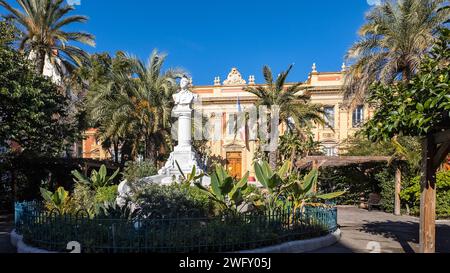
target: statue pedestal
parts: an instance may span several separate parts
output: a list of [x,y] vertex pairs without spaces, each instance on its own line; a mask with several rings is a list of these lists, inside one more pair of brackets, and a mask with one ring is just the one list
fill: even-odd
[[[197,96],[188,90],[189,82],[188,78],[183,78],[180,83],[181,91],[173,96],[176,105],[173,111],[174,115],[178,118],[178,144],[174,149],[165,165],[158,173],[158,175],[142,179],[146,183],[155,183],[163,185],[169,185],[176,181],[180,181],[181,173],[179,169],[186,175],[190,174],[195,165],[197,175],[200,175],[203,169],[203,164],[201,164],[198,155],[192,146],[192,102],[197,99]],[[123,181],[119,187],[119,195],[118,202],[121,200],[125,200],[125,197],[132,191],[127,185],[127,181]],[[203,176],[201,183],[205,186],[209,186],[211,181],[209,177]],[[177,162],[179,166],[178,169]]]
[[[183,101],[176,106],[173,111],[174,115],[178,118],[178,144],[174,149],[165,165],[158,173],[160,175],[153,177],[157,180],[161,180],[156,182],[165,185],[173,183],[174,180],[179,181],[181,175],[180,170],[186,175],[191,174],[194,165],[198,176],[204,168],[199,159],[198,155],[192,146],[192,111],[191,104],[194,99],[196,99],[195,95],[191,94],[192,96],[190,99]],[[205,185],[209,185],[209,178],[205,177],[201,183]],[[179,102],[177,97],[174,101]]]

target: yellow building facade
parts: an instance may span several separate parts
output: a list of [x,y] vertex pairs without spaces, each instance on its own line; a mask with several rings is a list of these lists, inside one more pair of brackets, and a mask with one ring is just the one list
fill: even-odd
[[[254,95],[243,90],[249,86],[256,86],[255,76],[251,75],[245,78],[241,74],[237,68],[233,68],[224,81],[222,82],[220,77],[215,77],[213,85],[205,86],[193,86],[193,92],[199,96],[201,103],[197,105],[196,111],[200,111],[208,118],[220,118],[221,129],[221,138],[208,141],[212,157],[226,162],[228,170],[235,176],[241,177],[248,170],[253,176],[253,167],[254,155],[258,148],[258,142],[233,131],[233,125],[239,112],[248,112],[248,109],[256,105],[258,98]],[[355,134],[360,128],[363,123],[373,115],[373,111],[366,105],[357,105],[349,108],[344,105],[344,98],[342,92],[342,88],[346,67],[342,65],[342,70],[338,72],[318,72],[315,63],[307,80],[304,84],[305,89],[304,94],[310,96],[310,102],[323,105],[326,113],[325,118],[332,128],[325,126],[315,126],[312,130],[316,141],[320,142],[324,154],[328,156],[339,156],[345,149],[344,141]],[[250,130],[258,130],[254,128],[248,128],[246,134]],[[217,117],[218,113],[222,116]]]
[[[235,124],[239,113],[246,112],[257,104],[258,98],[244,89],[250,86],[257,86],[255,76],[251,75],[244,77],[237,68],[232,68],[222,82],[221,77],[215,77],[212,85],[198,86],[192,85],[192,92],[199,96],[199,102],[194,105],[194,109],[215,126],[210,133],[218,135],[207,142],[210,153],[210,161],[224,163],[233,176],[240,177],[249,170],[253,179],[253,164],[258,147],[258,141],[254,138],[248,137],[251,133],[255,134],[258,128],[249,126],[243,131],[236,132]],[[356,133],[364,122],[371,118],[374,110],[365,105],[356,105],[350,108],[344,105],[344,100],[342,89],[346,68],[344,64],[339,72],[318,72],[315,63],[308,77],[303,84],[305,88],[301,93],[310,97],[310,102],[323,105],[326,119],[331,127],[320,125],[315,126],[312,130],[315,140],[320,143],[324,154],[328,156],[340,156],[345,150],[345,141]],[[111,158],[110,153],[102,149],[101,143],[95,138],[96,130],[91,128],[85,134],[85,139],[82,144],[82,157],[102,160]],[[281,133],[284,128],[280,128]]]

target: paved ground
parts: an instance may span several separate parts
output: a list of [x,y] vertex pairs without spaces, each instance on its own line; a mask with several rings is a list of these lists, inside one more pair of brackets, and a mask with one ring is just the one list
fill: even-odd
[[[369,253],[373,251],[384,253],[416,253],[419,249],[419,219],[414,217],[404,216],[396,216],[382,212],[374,211],[370,212],[351,207],[339,208],[338,215],[338,221],[341,226],[342,238],[340,242],[333,246],[316,251],[313,253]],[[444,253],[450,253],[450,221],[438,221],[437,226],[437,252]]]
[[16,251],[10,243],[10,238],[9,233],[13,228],[13,220],[11,215],[0,215],[0,253],[15,253]]

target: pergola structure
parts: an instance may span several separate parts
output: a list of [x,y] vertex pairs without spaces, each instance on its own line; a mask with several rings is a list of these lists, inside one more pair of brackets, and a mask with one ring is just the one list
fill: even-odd
[[[450,130],[446,130],[438,133],[432,134],[423,140],[422,148],[423,152],[422,161],[421,197],[420,216],[420,253],[434,253],[436,248],[435,242],[436,234],[436,172],[444,162],[450,152]],[[392,159],[389,157],[379,157],[371,156],[367,157],[351,156],[336,157],[310,156],[298,161],[297,166],[301,168],[310,167],[319,167],[347,166],[357,164],[383,162],[388,162]],[[402,174],[400,168],[397,166],[395,178],[395,214],[400,216],[400,203],[401,181]]]
[[[338,167],[370,163],[387,163],[392,161],[392,157],[380,156],[342,156],[338,157],[316,156],[310,156],[305,158],[304,158],[297,163],[297,166],[300,168],[313,167],[311,168],[332,167]],[[395,201],[394,214],[398,216],[401,215],[401,201],[400,197],[401,189],[402,177],[402,173],[399,165],[397,163],[396,167],[395,182]],[[397,159],[396,162],[400,162]]]
[[436,218],[436,173],[450,152],[450,129],[430,135],[423,140],[422,147],[423,154],[422,157],[422,171],[421,188],[422,192],[421,197],[420,220],[420,253],[434,253],[436,248],[435,242],[436,234],[436,226],[435,222]]

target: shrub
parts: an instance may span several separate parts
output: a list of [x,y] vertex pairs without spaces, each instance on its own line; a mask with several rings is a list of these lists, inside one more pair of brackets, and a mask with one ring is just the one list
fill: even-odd
[[118,186],[114,185],[114,186],[101,187],[97,189],[96,193],[95,194],[95,202],[98,204],[106,203],[115,202],[116,199],[118,194]]
[[[436,178],[437,184],[437,196],[436,213],[439,218],[450,218],[450,171],[443,171],[438,173]],[[404,202],[411,214],[415,215],[419,215],[420,211],[421,185],[420,186],[421,178],[422,177],[418,176],[409,180],[406,187],[402,190],[401,195],[402,201]]]
[[94,214],[95,206],[95,191],[94,191],[87,185],[81,183],[77,183],[74,190],[72,200],[73,198],[73,204],[76,211],[85,210],[89,212],[90,214]]
[[213,207],[212,206],[207,195],[198,190],[191,187],[184,187],[181,185],[175,183],[169,186],[163,186],[150,183],[140,182],[140,185],[134,185],[134,193],[131,201],[138,206],[140,216],[148,216],[155,212],[159,213],[161,216],[171,218],[171,217],[192,215],[203,216],[207,216]]
[[367,198],[370,193],[378,193],[381,191],[379,183],[380,183],[376,178],[376,174],[382,171],[387,167],[385,163],[368,163],[364,164],[356,164],[348,166],[330,167],[321,168],[318,185],[321,192],[346,191],[346,194],[339,197],[335,200],[338,204],[347,205],[354,205],[359,203],[361,197]]
[[124,179],[130,182],[134,182],[142,178],[144,178],[152,176],[157,174],[157,170],[154,163],[152,162],[147,161],[141,162],[136,162],[130,161],[125,164],[125,167],[123,173],[123,179]]
[[380,172],[375,175],[375,177],[378,182],[381,189],[381,196],[382,208],[387,212],[394,212],[395,200],[395,171],[394,169],[389,167],[384,169]]

